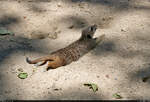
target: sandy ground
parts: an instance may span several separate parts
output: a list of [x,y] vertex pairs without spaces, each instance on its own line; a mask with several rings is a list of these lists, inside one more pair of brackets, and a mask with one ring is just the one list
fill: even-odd
[[[11,30],[15,33],[15,36],[0,36],[0,99],[20,99],[27,100],[39,99],[37,100],[57,99],[61,100],[66,99],[91,99],[98,100],[96,99],[114,100],[113,94],[117,93],[121,95],[123,100],[128,99],[150,99],[150,79],[146,83],[142,82],[143,77],[150,75],[150,0],[0,0],[0,27]],[[103,44],[99,45],[79,60],[68,65],[53,70],[45,71],[45,66],[37,67],[26,63],[25,58],[27,56],[33,58],[33,59],[50,53],[56,50],[64,47],[76,40],[81,35],[81,31],[84,27],[94,23],[98,25],[99,28],[94,36],[105,34],[106,38]],[[83,86],[83,84],[89,82],[98,84],[99,90],[95,93],[87,87]],[[19,72],[18,69],[22,69],[23,71],[28,73],[28,78],[24,79],[19,79],[17,76]]]

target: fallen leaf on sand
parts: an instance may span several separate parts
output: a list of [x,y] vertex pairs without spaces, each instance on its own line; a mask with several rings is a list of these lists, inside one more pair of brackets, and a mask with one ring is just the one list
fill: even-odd
[[115,93],[114,95],[113,93],[113,97],[117,99],[121,99],[122,97],[117,93]]
[[26,73],[19,73],[18,76],[20,79],[26,79],[28,76],[28,74]]
[[95,92],[98,91],[98,86],[96,84],[92,83],[85,83],[84,86],[87,86]]

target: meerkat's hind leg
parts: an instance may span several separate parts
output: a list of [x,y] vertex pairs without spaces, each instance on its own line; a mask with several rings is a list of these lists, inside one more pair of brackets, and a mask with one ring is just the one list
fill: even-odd
[[57,68],[56,64],[57,66],[57,62],[55,61],[48,61],[48,64],[46,69],[48,72],[49,69],[53,69]]
[[52,61],[48,61],[48,64],[46,70],[48,71],[50,69],[55,69],[64,65],[63,60],[57,56],[58,57],[54,57],[56,58]]
[[100,36],[96,38],[95,37],[96,43],[97,44],[101,43],[104,39],[105,38],[105,34],[104,34]]

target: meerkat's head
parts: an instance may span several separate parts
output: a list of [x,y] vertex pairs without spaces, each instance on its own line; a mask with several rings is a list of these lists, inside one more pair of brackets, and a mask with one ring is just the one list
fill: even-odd
[[96,33],[97,25],[95,24],[90,26],[89,26],[86,28],[82,30],[81,40],[82,39],[92,39],[94,35],[95,31]]

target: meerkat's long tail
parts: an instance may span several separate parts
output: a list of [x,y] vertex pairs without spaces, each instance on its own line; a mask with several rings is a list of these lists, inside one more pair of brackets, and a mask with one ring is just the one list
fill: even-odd
[[30,64],[37,64],[38,62],[42,62],[42,61],[46,62],[49,61],[53,61],[54,59],[54,57],[52,56],[44,56],[46,57],[42,57],[34,60],[30,60],[27,56],[26,58],[26,62]]

